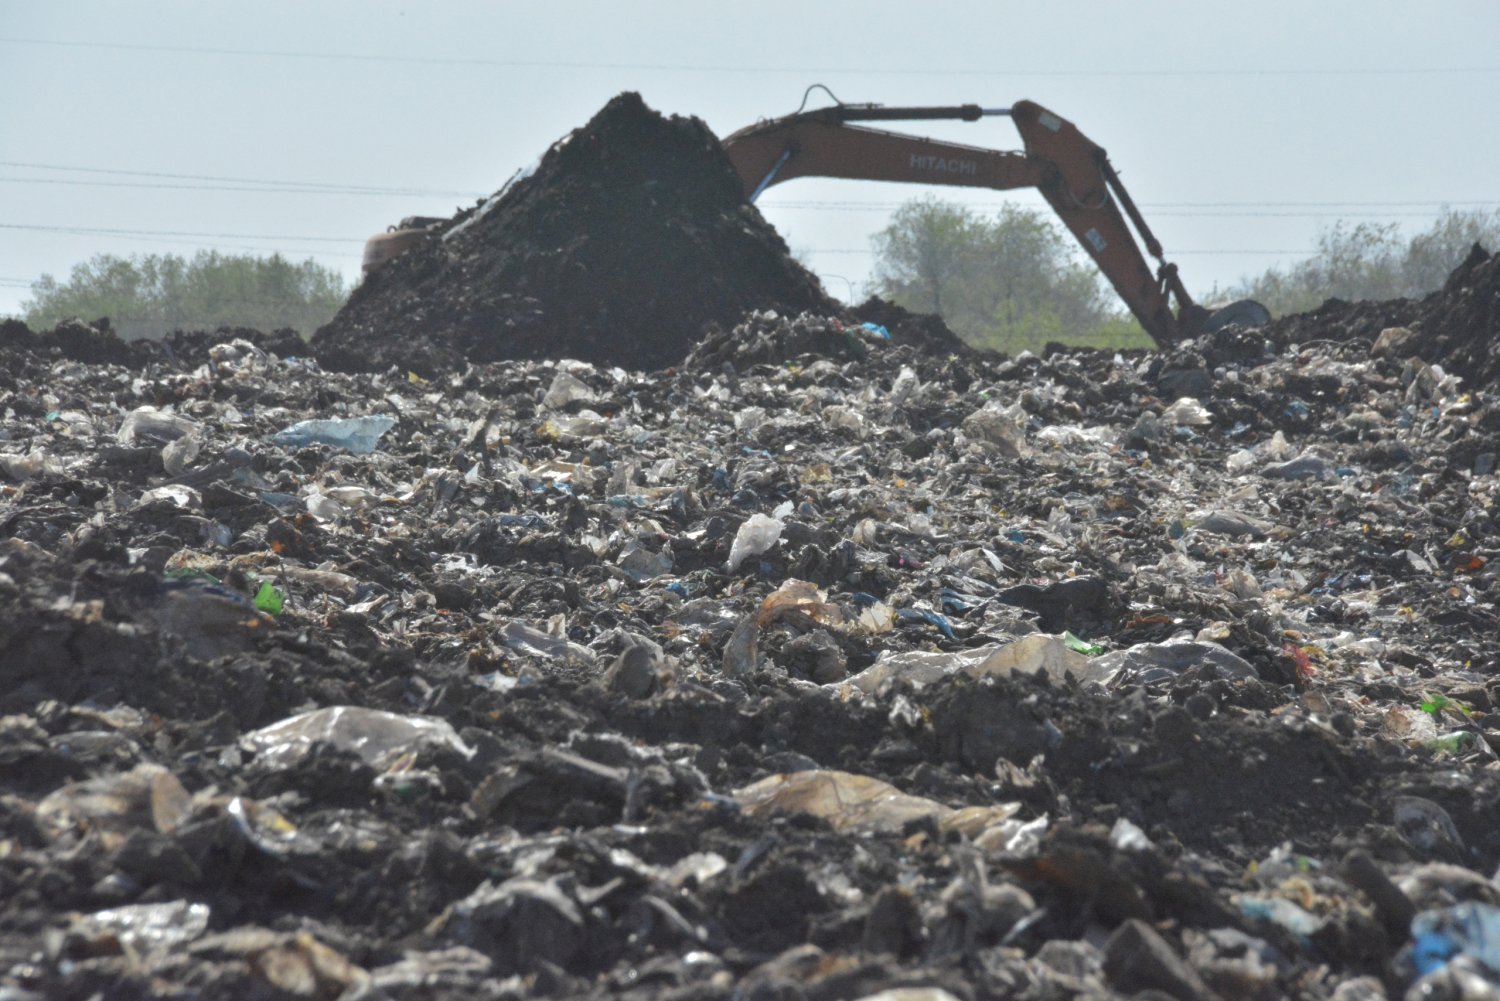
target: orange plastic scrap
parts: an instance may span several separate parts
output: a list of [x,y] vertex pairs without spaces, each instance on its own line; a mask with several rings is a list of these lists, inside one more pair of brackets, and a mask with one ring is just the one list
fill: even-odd
[[763,600],[756,615],[758,627],[765,628],[782,619],[789,619],[795,624],[807,625],[840,626],[845,623],[845,615],[839,607],[828,602],[826,594],[812,583],[790,578]]
[[1282,653],[1293,661],[1298,678],[1304,681],[1309,681],[1316,672],[1310,655],[1304,648],[1286,640],[1282,647]]

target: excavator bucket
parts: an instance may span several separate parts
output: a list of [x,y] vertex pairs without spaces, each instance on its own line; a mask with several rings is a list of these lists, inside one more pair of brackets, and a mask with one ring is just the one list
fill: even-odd
[[1260,327],[1270,323],[1272,318],[1270,312],[1263,304],[1251,299],[1241,299],[1216,307],[1211,307],[1208,315],[1197,332],[1201,334],[1211,333],[1230,326]]

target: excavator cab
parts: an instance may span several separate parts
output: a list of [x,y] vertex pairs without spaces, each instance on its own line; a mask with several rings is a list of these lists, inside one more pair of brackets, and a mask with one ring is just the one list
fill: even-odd
[[362,274],[367,276],[410,249],[428,236],[430,232],[446,220],[436,217],[413,216],[404,218],[397,225],[389,227],[386,232],[371,237],[365,243],[362,262]]
[[[1271,315],[1261,304],[1245,299],[1213,312],[1195,303],[1124,187],[1104,151],[1067,120],[1028,100],[1006,108],[985,108],[978,105],[906,107],[840,103],[763,122],[735,132],[721,141],[751,201],[770,186],[798,177],[814,176],[998,189],[1034,188],[1039,191],[1156,343],[1161,347],[1229,324],[1262,325]],[[877,129],[861,123],[927,120],[975,121],[992,116],[1009,116],[1022,136],[1024,151],[999,151]],[[1159,263],[1152,269],[1141,246]]]

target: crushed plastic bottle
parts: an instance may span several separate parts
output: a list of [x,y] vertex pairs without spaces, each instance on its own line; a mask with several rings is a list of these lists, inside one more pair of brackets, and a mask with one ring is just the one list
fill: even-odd
[[377,767],[383,762],[423,745],[442,745],[469,756],[474,753],[445,720],[431,717],[407,716],[355,706],[338,706],[302,713],[245,735],[240,743],[255,753],[257,764],[277,770],[291,767],[304,758],[316,743],[325,743],[355,754],[367,763]]
[[305,447],[316,444],[324,444],[345,449],[354,454],[368,454],[374,452],[381,437],[396,425],[396,418],[384,415],[371,415],[355,418],[319,419],[300,421],[270,436],[270,442],[286,447]]

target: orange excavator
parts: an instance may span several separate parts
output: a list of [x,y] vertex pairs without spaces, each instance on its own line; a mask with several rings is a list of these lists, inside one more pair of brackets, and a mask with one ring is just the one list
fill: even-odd
[[[1118,177],[1104,150],[1066,120],[1031,101],[1020,101],[1009,108],[987,109],[979,106],[899,107],[840,103],[761,122],[730,134],[721,142],[741,181],[747,198],[753,202],[767,187],[800,177],[815,176],[999,189],[1035,188],[1043,195],[1151,337],[1161,347],[1232,324],[1259,326],[1271,321],[1269,312],[1254,300],[1240,300],[1212,311],[1194,302]],[[1024,140],[1025,152],[993,150],[876,129],[854,123],[931,120],[975,121],[990,116],[1010,116]],[[369,240],[365,249],[364,270],[367,275],[427,237],[441,220],[412,218]],[[1136,232],[1159,265],[1152,271],[1135,237]]]
[[[1035,188],[1040,192],[1159,347],[1235,323],[1254,327],[1270,321],[1270,312],[1254,300],[1240,300],[1213,311],[1195,303],[1125,189],[1104,150],[1066,120],[1031,101],[1021,101],[1008,108],[985,109],[979,106],[899,107],[841,103],[762,122],[730,134],[722,142],[751,202],[772,185],[809,176],[1000,189]],[[975,121],[990,116],[1010,116],[1022,137],[1025,152],[993,150],[875,129],[852,123],[931,120]],[[1130,226],[1159,263],[1153,274]]]

